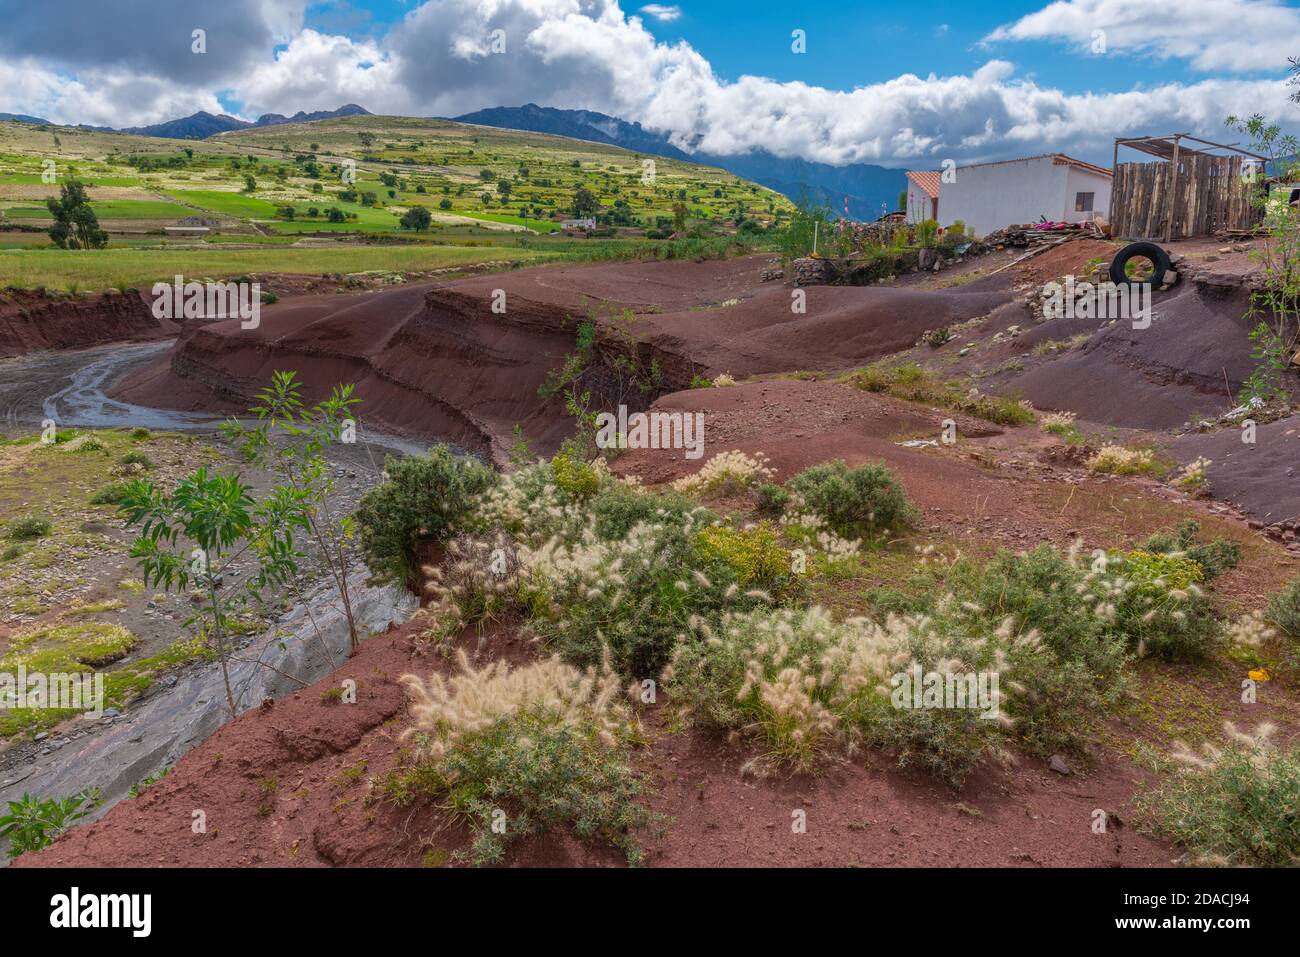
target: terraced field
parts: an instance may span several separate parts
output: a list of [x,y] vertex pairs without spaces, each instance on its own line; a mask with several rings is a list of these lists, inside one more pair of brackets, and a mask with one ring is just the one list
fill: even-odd
[[[238,131],[201,141],[183,141],[0,122],[0,280],[4,285],[97,288],[149,281],[182,272],[215,277],[257,272],[328,273],[383,269],[424,271],[491,260],[520,262],[543,258],[630,258],[666,255],[657,244],[670,234],[700,242],[735,234],[760,235],[791,209],[785,197],[720,170],[559,137],[500,130],[436,120],[366,116]],[[54,252],[44,233],[53,220],[44,203],[70,177],[87,184],[92,207],[111,241],[107,252]],[[559,236],[561,220],[573,217],[589,193],[605,232],[603,240]],[[417,206],[429,210],[428,229],[403,229],[402,216]],[[179,234],[166,228],[197,219],[213,230],[201,236]]]

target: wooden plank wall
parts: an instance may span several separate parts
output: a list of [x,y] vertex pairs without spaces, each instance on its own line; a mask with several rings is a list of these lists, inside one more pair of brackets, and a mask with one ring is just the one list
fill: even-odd
[[1120,238],[1164,240],[1166,216],[1173,214],[1172,239],[1220,234],[1231,229],[1247,229],[1258,222],[1262,214],[1251,202],[1251,186],[1242,180],[1243,157],[1194,154],[1180,157],[1177,184],[1172,183],[1172,166],[1170,162],[1123,163],[1116,165],[1112,182],[1111,215],[1112,235]]

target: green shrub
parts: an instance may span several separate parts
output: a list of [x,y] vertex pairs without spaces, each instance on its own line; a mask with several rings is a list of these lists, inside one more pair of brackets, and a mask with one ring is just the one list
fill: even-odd
[[422,796],[441,798],[472,828],[475,838],[467,856],[473,864],[501,863],[510,840],[567,825],[582,839],[600,838],[623,850],[630,864],[641,863],[642,853],[633,832],[655,819],[637,800],[647,790],[642,776],[631,763],[630,749],[636,738],[635,722],[621,703],[617,678],[607,672],[581,672],[553,659],[512,670],[501,661],[476,671],[461,654],[461,673],[447,681],[437,673],[426,682],[411,674],[400,679],[412,696],[413,734],[419,744],[415,765],[390,776],[383,790],[400,805]]
[[144,440],[152,437],[152,433],[150,429],[143,427],[132,428],[129,434],[132,439],[137,440]]
[[1203,577],[1202,566],[1186,557],[1135,550],[1124,554],[1110,556],[1104,576],[1094,577],[1092,593],[1113,611],[1115,624],[1141,653],[1153,653],[1168,659],[1199,658],[1210,652],[1223,637],[1221,626],[1214,618],[1212,604],[1199,585]]
[[956,380],[942,380],[915,363],[909,363],[893,367],[875,364],[857,370],[847,377],[847,381],[856,387],[870,392],[886,393],[905,400],[962,412],[1000,424],[1011,426],[1028,424],[1037,420],[1032,408],[1012,397],[985,395]]
[[581,666],[593,666],[607,660],[618,673],[633,681],[658,675],[694,616],[716,619],[725,609],[751,607],[765,598],[742,592],[730,568],[724,562],[697,569],[693,546],[702,517],[688,512],[677,525],[666,520],[638,523],[623,539],[576,542],[563,548],[554,560],[533,565],[525,602],[533,611],[530,626],[537,635],[566,660]]
[[734,579],[740,587],[762,589],[778,601],[798,592],[801,581],[793,572],[792,553],[782,546],[775,531],[765,523],[743,529],[737,529],[725,526],[712,526],[701,529],[696,535],[695,550],[697,557],[704,565],[705,576],[710,575],[719,565],[724,566],[728,577]]
[[1219,538],[1207,543],[1200,541],[1200,524],[1193,520],[1185,520],[1173,530],[1165,530],[1151,535],[1141,547],[1148,552],[1163,554],[1179,553],[1200,565],[1206,582],[1239,565],[1242,556],[1240,544],[1230,540]]
[[148,456],[141,452],[137,451],[132,451],[122,455],[118,460],[118,464],[123,465],[138,465],[148,471],[154,467],[154,463]]
[[90,499],[90,503],[94,505],[117,505],[124,501],[130,483],[119,482],[108,484],[97,491]]
[[[501,863],[508,842],[521,836],[568,824],[581,839],[604,838],[624,852],[630,864],[640,864],[643,854],[631,833],[651,820],[648,811],[637,802],[647,789],[641,777],[625,755],[608,749],[593,730],[573,727],[542,713],[513,716],[498,722],[484,732],[465,738],[444,760],[442,773],[452,809],[471,823],[476,836],[469,856],[475,864]],[[506,833],[492,831],[492,814],[499,807],[508,810]]]
[[881,465],[866,465],[851,469],[842,459],[816,465],[796,474],[786,486],[800,497],[803,506],[825,519],[829,526],[839,534],[851,537],[865,537],[877,532],[909,526],[916,514],[900,482],[889,469]]
[[46,848],[77,821],[86,817],[99,804],[99,792],[93,788],[77,795],[62,799],[39,799],[26,793],[17,801],[8,801],[8,814],[0,816],[0,838],[8,837],[11,842],[7,853],[10,858],[15,858],[26,852]]
[[1297,577],[1285,586],[1270,602],[1267,612],[1268,620],[1293,641],[1300,640],[1300,577]]
[[1035,753],[1082,749],[1090,723],[1112,710],[1126,689],[1126,666],[1129,659],[1128,640],[1097,609],[1102,602],[1093,593],[1096,577],[1076,556],[1065,556],[1047,544],[1023,555],[1002,551],[984,565],[963,558],[942,571],[920,577],[906,590],[879,590],[868,594],[876,614],[926,615],[941,629],[968,635],[977,640],[996,635],[1009,624],[1014,632],[1036,631],[1047,654],[1026,653],[1020,645],[1007,653],[1023,692],[1011,697],[1006,710],[1016,721],[1019,738]]
[[660,522],[676,526],[685,525],[689,515],[693,524],[706,524],[712,520],[713,514],[686,496],[671,492],[658,492],[640,489],[620,482],[608,485],[589,501],[589,511],[594,520],[596,534],[603,540],[617,540],[625,538],[634,526],[643,522]]
[[52,530],[52,523],[43,516],[32,514],[13,520],[8,524],[5,533],[8,538],[16,540],[37,539],[48,536]]
[[1153,819],[1157,832],[1189,848],[1196,864],[1297,867],[1300,863],[1300,746],[1280,751],[1270,741],[1274,728],[1263,724],[1250,736],[1226,723],[1230,742],[1225,748],[1207,746],[1200,755],[1183,748],[1174,755],[1185,767],[1138,801],[1139,811]]
[[474,504],[475,497],[493,485],[495,473],[474,459],[455,455],[446,445],[436,445],[425,455],[386,459],[386,481],[367,492],[360,501],[356,515],[361,549],[376,580],[399,585],[413,585],[417,577],[417,548],[424,542],[442,543],[447,539],[455,524],[463,520]]
[[582,500],[594,495],[601,483],[600,477],[594,467],[575,458],[564,451],[552,458],[551,464],[552,472],[557,486],[572,498]]
[[[889,690],[916,665],[923,672],[992,672],[1001,652],[1023,642],[1004,631],[997,641],[977,641],[935,628],[924,618],[890,616],[882,625],[861,617],[838,623],[821,607],[805,610],[765,609],[725,615],[716,627],[696,621],[693,638],[680,644],[665,675],[674,699],[695,720],[707,726],[749,734],[766,746],[765,761],[807,770],[815,767],[831,749],[851,750],[862,743],[889,751],[901,765],[918,765],[956,787],[973,767],[992,755],[1006,734],[1002,724],[972,707],[914,707],[910,694],[896,696]],[[990,705],[1002,708],[1001,697]]]
[[774,517],[778,517],[784,513],[791,500],[790,492],[775,482],[767,481],[759,484],[755,491],[755,497],[758,509],[760,513]]

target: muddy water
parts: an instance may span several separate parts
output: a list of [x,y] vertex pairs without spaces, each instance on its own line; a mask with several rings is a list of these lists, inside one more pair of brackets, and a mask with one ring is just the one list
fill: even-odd
[[[94,816],[102,815],[144,777],[175,762],[230,719],[218,666],[208,663],[165,678],[124,714],[110,714],[94,720],[76,720],[0,755],[0,802],[16,799],[26,792],[42,797],[63,797],[92,786],[102,790],[104,801]],[[0,417],[11,434],[52,419],[60,427],[146,427],[151,429],[212,433],[224,417],[151,408],[109,399],[103,390],[172,346],[172,342],[100,347],[72,352],[35,353],[0,362]],[[271,629],[244,645],[232,670],[240,712],[314,682],[339,666],[347,653],[348,635],[336,588],[322,586],[282,616]],[[406,620],[417,607],[412,595],[366,585],[367,571],[358,565],[349,576],[354,608],[362,634],[373,634]],[[419,453],[429,443],[366,431],[354,446],[339,446],[334,450],[335,468],[377,479],[384,452]]]

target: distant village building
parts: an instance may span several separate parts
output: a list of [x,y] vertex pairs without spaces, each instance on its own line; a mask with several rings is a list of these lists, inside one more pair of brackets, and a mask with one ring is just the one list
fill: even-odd
[[982,236],[1011,225],[1026,224],[1041,221],[1081,223],[1107,217],[1110,205],[1112,178],[1111,170],[1057,153],[1019,159],[957,167],[952,171],[951,182],[939,183],[938,216],[933,216],[945,227],[959,221],[964,223],[968,234]]
[[583,218],[577,219],[562,220],[561,224],[562,231],[566,233],[572,233],[590,231],[596,229],[596,222],[594,218]]
[[195,226],[165,226],[164,231],[167,235],[171,235],[185,237],[200,237],[208,234],[212,231],[209,227]]
[[939,212],[940,183],[941,173],[937,171],[906,171],[908,183],[905,210],[907,224],[918,224],[927,220],[938,220]]
[[192,216],[180,219],[172,225],[164,227],[164,234],[171,236],[177,236],[189,238],[196,238],[205,236],[211,233],[219,231],[220,221],[216,219],[210,219]]

